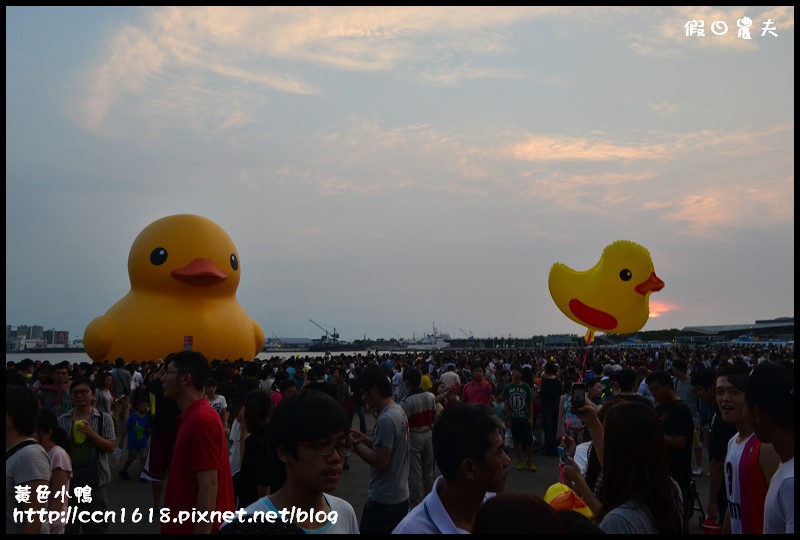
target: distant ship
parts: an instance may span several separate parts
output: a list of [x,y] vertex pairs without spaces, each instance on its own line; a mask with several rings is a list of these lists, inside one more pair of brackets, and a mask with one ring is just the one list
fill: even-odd
[[406,341],[404,342],[406,350],[418,350],[422,351],[433,350],[441,350],[449,347],[449,341],[451,338],[448,334],[440,333],[433,323],[432,331],[433,332],[418,340]]
[[346,352],[362,350],[367,350],[364,347],[347,341],[331,340],[314,340],[313,344],[308,347],[308,352]]
[[85,353],[85,350],[83,346],[71,346],[57,347],[53,346],[47,347],[42,347],[34,346],[36,347],[31,347],[21,350],[8,350],[5,352],[8,352],[38,354],[44,354],[51,353],[49,354],[72,353]]

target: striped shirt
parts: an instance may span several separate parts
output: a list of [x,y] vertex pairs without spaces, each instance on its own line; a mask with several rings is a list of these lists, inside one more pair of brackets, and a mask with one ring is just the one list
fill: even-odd
[[408,418],[409,427],[409,431],[414,432],[421,432],[430,430],[435,418],[435,403],[433,394],[418,388],[410,391],[408,395],[399,403]]

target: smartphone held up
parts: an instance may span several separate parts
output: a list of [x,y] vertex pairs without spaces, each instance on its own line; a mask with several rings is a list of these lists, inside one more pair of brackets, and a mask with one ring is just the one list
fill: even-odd
[[570,408],[573,413],[577,412],[579,409],[585,405],[585,401],[586,387],[585,383],[577,383],[573,383],[571,390]]
[[564,447],[558,446],[560,447],[556,447],[557,452],[559,456],[561,463],[566,464],[564,465],[569,465],[569,461],[567,457],[566,451]]

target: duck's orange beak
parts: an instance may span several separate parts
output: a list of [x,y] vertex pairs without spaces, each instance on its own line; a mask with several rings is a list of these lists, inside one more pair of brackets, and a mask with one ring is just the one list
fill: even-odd
[[660,291],[666,284],[653,272],[652,272],[648,279],[645,281],[636,285],[635,290],[639,293],[643,295],[647,294],[649,292],[653,292]]
[[187,283],[200,286],[211,285],[221,282],[227,279],[228,275],[218,268],[211,260],[204,258],[199,258],[194,260],[189,264],[181,268],[173,270],[171,274],[174,278]]

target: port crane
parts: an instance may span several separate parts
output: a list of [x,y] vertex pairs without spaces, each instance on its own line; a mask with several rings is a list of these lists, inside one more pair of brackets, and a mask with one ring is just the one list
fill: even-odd
[[335,342],[339,340],[339,335],[336,331],[335,326],[332,333],[330,332],[324,327],[313,320],[309,318],[309,321],[326,333],[322,336],[321,341],[330,341]]
[[474,337],[471,331],[469,334],[464,330],[460,328],[459,329],[467,338],[471,339]]

